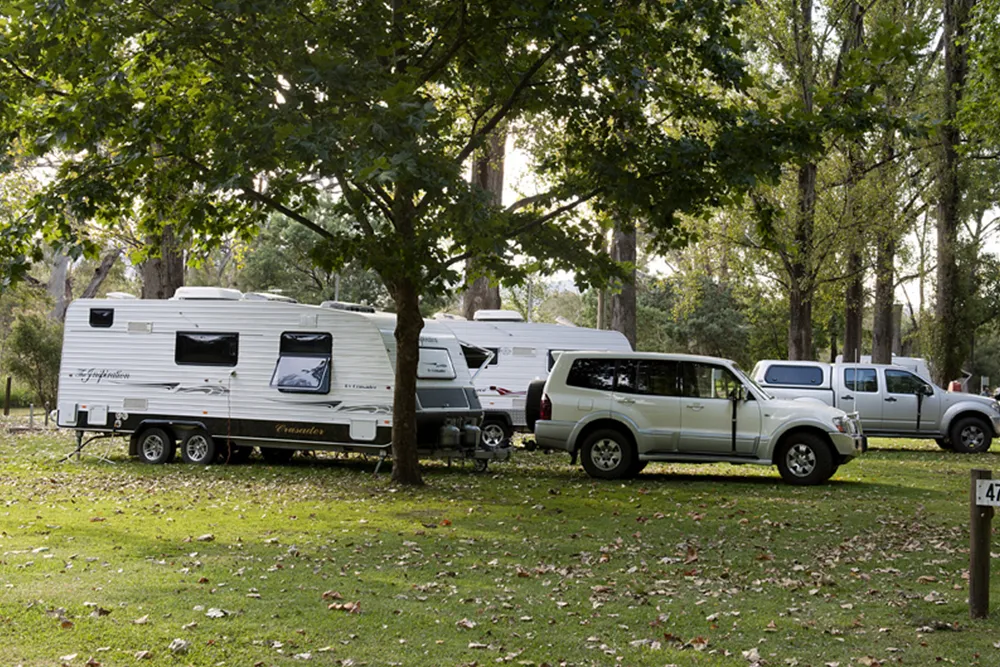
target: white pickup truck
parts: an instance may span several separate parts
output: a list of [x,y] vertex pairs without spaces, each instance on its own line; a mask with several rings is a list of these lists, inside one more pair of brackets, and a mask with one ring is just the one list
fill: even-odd
[[779,398],[816,399],[845,411],[859,413],[865,435],[934,439],[942,448],[964,453],[985,452],[990,448],[993,438],[1000,434],[1000,405],[992,398],[963,393],[946,392],[901,366],[864,363],[828,363],[797,361],[762,360],[754,368],[750,376],[770,393]]

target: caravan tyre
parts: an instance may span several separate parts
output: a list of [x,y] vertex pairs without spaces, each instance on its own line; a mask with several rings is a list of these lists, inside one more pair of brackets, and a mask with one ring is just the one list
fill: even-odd
[[175,450],[175,441],[165,430],[153,427],[143,431],[137,440],[137,453],[140,461],[151,464],[160,464],[169,462],[173,459]]
[[181,448],[183,458],[185,462],[203,465],[207,465],[213,463],[216,457],[216,445],[211,435],[203,429],[199,428],[189,431],[183,441]]

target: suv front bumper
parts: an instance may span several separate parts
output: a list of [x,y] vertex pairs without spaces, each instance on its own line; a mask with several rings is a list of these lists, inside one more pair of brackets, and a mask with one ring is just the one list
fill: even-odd
[[867,450],[867,439],[862,433],[856,433],[852,434],[837,432],[830,432],[829,436],[837,452],[840,456],[842,462],[846,462],[858,456]]

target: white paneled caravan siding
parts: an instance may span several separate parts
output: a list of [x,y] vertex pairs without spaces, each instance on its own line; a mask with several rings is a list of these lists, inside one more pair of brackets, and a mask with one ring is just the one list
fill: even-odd
[[[214,418],[341,424],[349,428],[355,419],[366,422],[354,432],[368,432],[373,419],[381,426],[391,424],[393,366],[376,323],[367,315],[304,305],[262,301],[221,301],[77,300],[70,305],[67,315],[59,389],[59,425],[84,427],[76,422],[76,412],[108,407],[107,428],[122,413],[142,413],[195,419]],[[278,356],[281,332],[330,332],[334,338],[330,394],[283,393],[269,386]],[[176,332],[239,333],[239,355],[236,367],[175,364]],[[89,321],[91,308],[114,309],[114,321],[110,328],[93,328]]]
[[631,346],[620,332],[542,323],[442,320],[438,323],[452,331],[459,341],[479,347],[498,350],[496,363],[485,366],[473,380],[485,412],[506,412],[515,428],[525,426],[524,401],[528,386],[534,379],[545,379],[548,375],[548,356],[550,351],[582,350],[601,351],[631,351]]

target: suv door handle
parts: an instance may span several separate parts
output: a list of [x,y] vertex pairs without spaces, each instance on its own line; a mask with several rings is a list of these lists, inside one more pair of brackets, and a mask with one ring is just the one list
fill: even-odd
[[704,409],[704,405],[702,404],[688,404],[686,407],[689,409],[697,411]]
[[841,396],[841,400],[854,400],[854,396],[852,395],[844,395],[846,396]]
[[634,404],[636,400],[628,397],[616,397],[616,401],[623,404]]
[[888,397],[884,399],[886,403],[887,402],[896,402],[897,400],[896,398],[892,397]]

